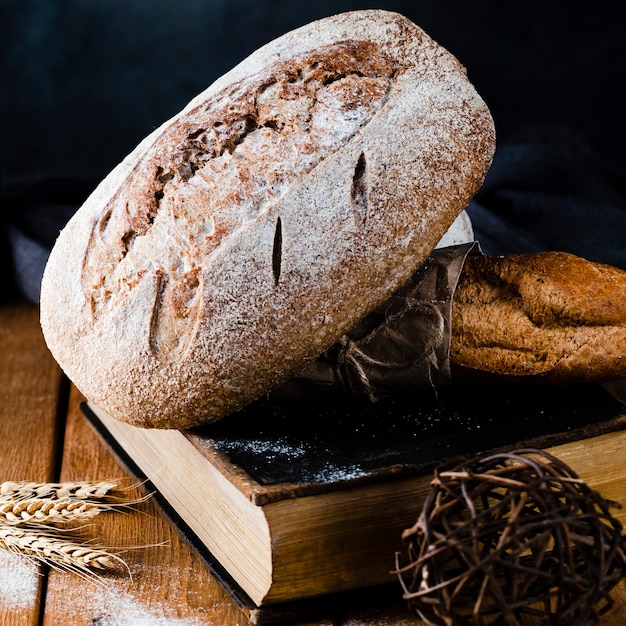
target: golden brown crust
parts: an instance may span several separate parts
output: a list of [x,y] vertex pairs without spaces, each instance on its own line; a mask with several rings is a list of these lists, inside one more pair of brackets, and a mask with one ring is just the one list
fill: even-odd
[[591,262],[567,253],[546,252],[542,253],[499,256],[474,256],[468,258],[454,297],[452,325],[451,360],[455,366],[515,378],[537,378],[550,383],[596,382],[626,378],[626,272],[607,265]]
[[[252,223],[295,184],[306,177],[320,162],[341,148],[383,107],[396,72],[401,70],[375,43],[345,40],[269,66],[266,71],[232,85],[197,106],[175,122],[154,144],[149,154],[134,169],[127,183],[105,204],[102,219],[95,224],[83,261],[83,290],[95,322],[109,308],[117,305],[120,283],[134,286],[151,267],[160,267],[159,296],[153,310],[152,350],[165,359],[177,359],[185,347],[199,311],[198,301],[204,262],[224,239]],[[357,220],[365,221],[364,202],[359,200],[362,176],[354,175],[352,197]],[[274,266],[275,281],[279,279],[280,263],[277,251]],[[174,239],[174,244],[167,247],[162,242]]]
[[148,137],[105,179],[61,233],[44,274],[41,299],[42,328],[53,355],[83,394],[116,418],[147,426],[184,428],[227,415],[300,370],[397,289],[420,266],[476,192],[491,161],[495,143],[493,120],[457,60],[402,16],[384,11],[363,11],[328,18],[288,34],[262,48],[195,98],[185,109]]

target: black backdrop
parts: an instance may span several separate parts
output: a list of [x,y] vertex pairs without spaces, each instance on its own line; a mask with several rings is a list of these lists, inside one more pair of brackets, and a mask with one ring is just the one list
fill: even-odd
[[151,130],[177,112],[194,95],[260,45],[290,29],[332,13],[359,8],[382,8],[403,12],[458,57],[493,112],[498,135],[497,155],[484,187],[469,207],[477,234],[488,253],[558,248],[626,268],[626,164],[624,112],[626,108],[626,24],[618,2],[469,0],[431,0],[363,2],[344,0],[305,2],[283,0],[0,0],[2,107],[0,179],[2,186],[0,229],[3,271],[0,292],[6,298],[20,291],[35,301],[38,296],[38,281],[47,252],[61,226],[95,184]]

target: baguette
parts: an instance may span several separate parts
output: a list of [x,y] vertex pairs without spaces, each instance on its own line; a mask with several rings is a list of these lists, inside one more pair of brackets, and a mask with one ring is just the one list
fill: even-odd
[[47,344],[64,371],[86,397],[118,419],[145,427],[188,428],[232,413],[301,370],[405,282],[425,260],[477,191],[491,162],[495,141],[492,117],[457,60],[402,15],[376,10],[341,14],[305,26],[265,45],[195,98],[180,113],[149,135],[94,191],[59,236],[45,269],[41,292],[41,324]]
[[560,251],[499,256],[468,256],[453,298],[450,361],[457,377],[486,374],[491,381],[566,384],[604,382],[626,378],[626,272],[611,266],[586,260]]

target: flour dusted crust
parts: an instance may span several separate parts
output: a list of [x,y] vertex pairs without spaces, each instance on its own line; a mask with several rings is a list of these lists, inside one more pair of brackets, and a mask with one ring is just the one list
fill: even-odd
[[626,378],[626,272],[615,267],[593,262],[563,252],[545,252],[514,255],[468,257],[454,296],[452,323],[451,362],[465,371],[486,372],[512,380],[539,380],[551,383],[601,382]]
[[102,182],[62,232],[50,256],[42,284],[41,323],[50,350],[81,393],[115,417],[144,427],[185,428],[222,417],[242,406],[300,370],[400,286],[422,264],[476,192],[491,161],[495,143],[492,118],[457,60],[402,16],[384,11],[362,11],[330,17],[292,32],[258,50],[189,103],[184,110],[151,134]]

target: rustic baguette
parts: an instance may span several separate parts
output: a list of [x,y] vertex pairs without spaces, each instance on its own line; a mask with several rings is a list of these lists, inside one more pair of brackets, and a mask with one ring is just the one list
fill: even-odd
[[420,266],[478,189],[492,158],[495,140],[492,118],[457,60],[401,15],[382,11],[362,11],[334,16],[306,26],[265,45],[195,98],[184,110],[152,133],[101,183],[59,236],[44,273],[41,295],[41,323],[50,351],[83,394],[116,418],[141,426],[185,428],[221,417],[241,407],[301,369],[398,288]]
[[567,253],[545,252],[502,256],[471,256],[467,258],[453,299],[450,361],[458,376],[482,373],[490,374],[489,378],[510,382],[580,383],[601,382],[626,378],[626,272],[614,267],[589,261]]

